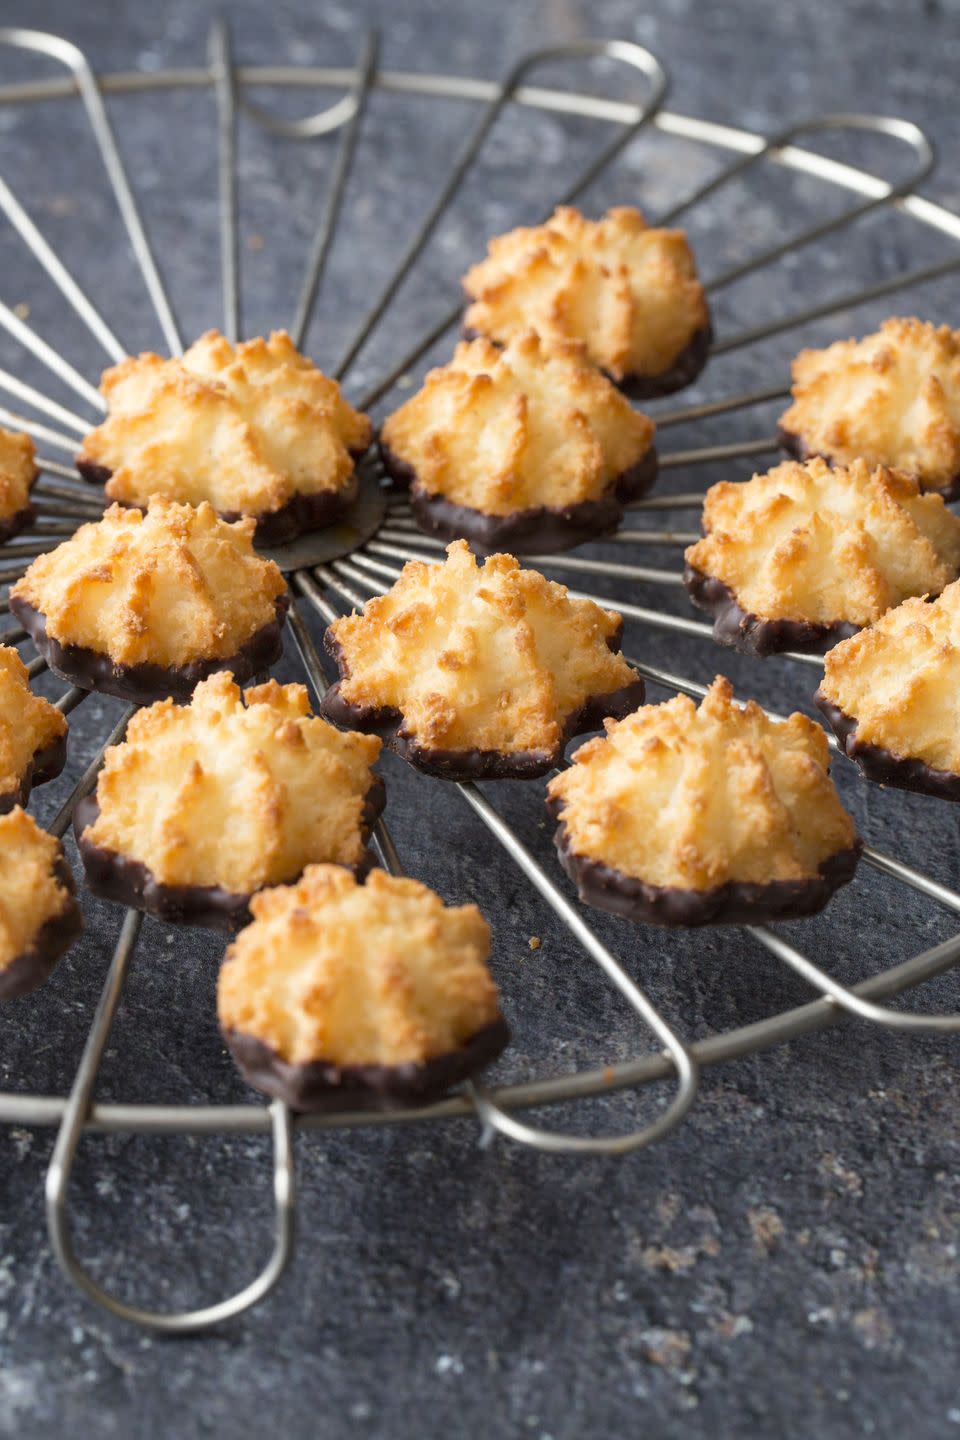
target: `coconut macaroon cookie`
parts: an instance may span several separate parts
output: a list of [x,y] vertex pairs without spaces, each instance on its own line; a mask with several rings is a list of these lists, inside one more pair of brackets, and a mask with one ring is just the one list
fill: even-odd
[[793,405],[780,417],[781,444],[799,459],[818,453],[834,463],[847,464],[859,457],[869,464],[896,467],[915,476],[924,490],[936,490],[948,500],[960,497],[960,331],[914,319],[887,319],[876,332],[861,339],[839,341],[822,350],[803,350],[793,363]]
[[197,508],[155,496],[148,512],[112,505],[98,522],[85,524],[59,547],[38,557],[10,593],[10,607],[55,672],[76,685],[145,704],[168,696],[186,700],[198,682],[216,671],[229,670],[242,682],[277,660],[282,652],[281,630],[289,599],[279,567],[254,553],[252,517],[228,524],[205,502]]
[[30,493],[39,473],[35,460],[36,452],[34,443],[28,436],[0,427],[0,543],[12,538],[33,521],[34,511],[30,502]]
[[822,650],[855,632],[910,595],[938,593],[960,574],[960,520],[949,511],[939,495],[922,493],[916,481],[902,473],[856,461],[849,466],[830,467],[817,457],[805,463],[787,462],[744,483],[719,483],[707,492],[703,514],[704,537],[686,550],[684,581],[694,604],[714,615],[714,639],[747,653],[763,655],[785,650]]
[[467,332],[481,334],[500,344],[533,327],[545,340],[573,339],[585,342],[588,359],[637,399],[667,394],[691,382],[704,367],[712,338],[709,311],[685,232],[649,227],[639,211],[630,207],[613,208],[599,221],[588,220],[574,208],[560,207],[545,225],[519,228],[489,241],[487,258],[469,270],[462,283],[471,302],[463,319]]
[[560,822],[556,842],[562,864],[585,902],[636,921],[671,926],[753,922],[810,915],[822,909],[838,886],[852,879],[862,845],[828,775],[829,748],[822,728],[798,712],[783,720],[772,720],[753,702],[737,706],[729,681],[718,676],[698,708],[686,695],[640,709],[619,722],[606,722],[606,737],[592,740],[575,752],[573,764],[548,784],[548,801]]
[[339,731],[311,713],[305,686],[270,682],[242,693],[229,674],[219,673],[198,686],[190,704],[181,708],[168,699],[138,712],[131,720],[123,743],[107,749],[95,792],[77,805],[73,822],[89,885],[95,893],[173,921],[232,930],[248,921],[250,895],[264,887],[296,880],[310,862],[331,861],[361,873],[373,862],[365,842],[384,805],[384,783],[371,769],[382,747],[376,737]]
[[816,701],[837,734],[841,747],[869,780],[950,800],[960,800],[960,582],[953,583],[932,603],[915,597],[890,610],[868,628],[829,651]]
[[420,770],[449,779],[529,778],[546,773],[560,758],[568,738],[597,727],[606,715],[623,715],[643,700],[643,683],[620,653],[621,617],[588,600],[573,600],[565,588],[522,566],[510,555],[493,555],[480,566],[463,540],[449,546],[444,564],[409,561],[389,593],[367,602],[362,613],[342,617],[328,628],[325,643],[338,662],[341,678],[324,696],[320,711],[338,724],[379,733],[391,748]]
[[458,345],[450,364],[429,372],[422,390],[387,419],[380,432],[380,448],[387,470],[398,483],[411,485],[412,510],[422,530],[448,538],[464,536],[485,549],[509,547],[511,551],[564,549],[611,530],[623,520],[624,505],[649,490],[657,469],[653,422],[637,411],[587,359],[582,341],[542,340],[529,330],[510,339],[502,351],[483,337]]
[[59,841],[39,826],[21,807],[0,816],[0,1000],[9,1000],[28,993],[41,986],[83,929],[82,915],[74,897],[74,882]]
[[448,908],[426,885],[374,870],[362,887],[348,871],[331,865],[309,866],[297,886],[266,890],[252,900],[254,920],[229,947],[218,980],[218,1014],[226,1043],[248,1083],[300,1110],[376,1108],[429,1103],[494,1059],[506,1045],[510,1036],[499,1010],[496,987],[487,968],[490,929],[474,904]]
[[26,803],[33,787],[54,779],[61,773],[66,759],[67,720],[60,710],[43,697],[35,694],[30,689],[28,671],[14,648],[0,645],[0,814]]
[[179,357],[165,359],[147,352],[105,371],[100,385],[108,406],[108,418],[85,438],[76,466],[88,480],[106,484],[106,495],[127,505],[146,506],[154,494],[197,505],[206,499],[226,520],[249,514],[257,521],[257,542],[274,546],[336,521],[357,496],[356,460],[368,447],[372,432],[369,420],[346,402],[337,383],[323,375],[281,331],[234,346],[216,331],[209,331]]

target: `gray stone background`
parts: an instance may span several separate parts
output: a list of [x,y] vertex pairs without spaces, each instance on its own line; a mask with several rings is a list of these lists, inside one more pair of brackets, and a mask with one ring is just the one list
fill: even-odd
[[[957,1077],[952,1043],[846,1026],[705,1074],[697,1111],[665,1144],[621,1162],[543,1157],[503,1142],[481,1152],[472,1123],[309,1136],[299,1142],[302,1228],[296,1265],[269,1302],[211,1337],[169,1344],[112,1323],[62,1281],[45,1243],[41,1185],[51,1132],[18,1130],[0,1135],[0,1434],[190,1436],[272,1430],[292,1436],[685,1435],[950,1436],[960,1424],[957,1372]],[[945,158],[924,193],[958,206],[956,86],[960,17],[956,4],[854,3],[576,2],[244,4],[229,6],[239,60],[350,63],[365,23],[382,24],[384,66],[498,77],[515,55],[546,42],[593,34],[632,37],[653,47],[673,72],[673,108],[763,130],[830,109],[900,112],[929,127]],[[242,1283],[264,1258],[269,1219],[264,1141],[93,1137],[85,1142],[72,1191],[78,1246],[96,1275],[125,1296],[169,1307],[211,1299]],[[477,899],[495,926],[494,965],[516,1041],[498,1073],[513,1079],[628,1057],[649,1042],[455,795],[388,760],[389,820],[408,867],[452,900]],[[375,96],[309,348],[320,364],[332,362],[441,181],[473,109]],[[148,922],[102,1074],[101,1098],[202,1103],[247,1097],[219,1043],[212,1009],[218,943]],[[76,106],[61,102],[0,111],[0,168],[132,349],[161,343]],[[350,380],[357,395],[456,292],[456,279],[492,231],[538,213],[609,133],[601,127],[522,112],[498,125],[483,162]],[[219,322],[212,103],[205,94],[179,91],[109,105],[187,334]],[[691,1036],[746,1023],[807,999],[809,992],[741,932],[663,935],[597,917],[597,928],[674,1023]],[[331,162],[332,142],[276,143],[245,121],[241,137],[243,272],[248,332],[288,322]],[[722,293],[715,310],[720,335],[950,253],[950,242],[886,213]],[[114,907],[89,903],[87,935],[43,992],[4,1011],[0,1087],[56,1095],[67,1090],[120,922]],[[6,2],[2,19],[70,34],[103,70],[203,64],[211,4]],[[801,944],[851,981],[950,935],[951,917],[866,873],[821,918],[785,928]],[[689,219],[705,275],[713,274],[845,202],[841,194],[770,170],[718,197]],[[836,777],[866,837],[955,884],[960,858],[957,814],[941,803],[867,789],[843,766]],[[701,147],[656,137],[639,139],[583,203],[635,202],[655,214],[721,162]],[[707,681],[721,667],[740,688],[780,707],[807,704],[811,676],[786,662],[746,663],[702,644],[630,628],[630,649]],[[0,231],[2,294],[91,376],[103,358],[7,229]],[[880,304],[716,360],[690,397],[719,395],[782,375],[796,345],[864,329],[888,313]],[[493,798],[555,874],[538,785],[490,787]],[[664,449],[770,432],[770,408],[670,432]],[[93,698],[75,714],[71,776],[91,754],[115,707]],[[544,1120],[625,1127],[652,1099],[615,1099]],[[954,321],[955,281],[898,298],[894,310]],[[899,150],[827,139],[824,148],[897,172]],[[3,339],[0,363],[76,404]],[[954,1009],[960,990],[949,976],[905,1003]],[[667,477],[672,488],[750,472],[747,461]],[[0,80],[54,72],[46,62],[2,54]],[[679,596],[612,584],[607,593],[685,610]],[[630,94],[630,81],[607,68],[585,79],[609,94]],[[286,113],[302,113],[326,97],[265,96]],[[68,777],[35,797],[48,816],[69,786]],[[649,550],[652,563],[676,563],[676,552]]]

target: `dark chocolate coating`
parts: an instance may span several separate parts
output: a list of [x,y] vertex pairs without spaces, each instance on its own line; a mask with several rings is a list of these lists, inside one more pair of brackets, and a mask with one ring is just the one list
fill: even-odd
[[136,704],[149,704],[168,697],[187,702],[199,683],[216,672],[231,671],[237,683],[243,683],[278,660],[283,649],[281,631],[289,604],[289,595],[285,592],[275,601],[276,617],[247,640],[232,657],[198,660],[182,666],[163,666],[150,662],[127,665],[113,661],[109,656],[85,647],[61,643],[48,635],[44,614],[22,598],[11,594],[10,609],[30,635],[39,651],[56,674],[81,688],[113,695]]
[[[342,490],[311,493],[296,492],[286,504],[274,511],[253,514],[257,522],[254,537],[255,544],[268,548],[287,544],[301,535],[337,523],[357,498],[359,486],[355,471],[347,484]],[[113,473],[112,469],[87,460],[80,454],[75,457],[75,465],[82,478],[92,484],[105,485]],[[216,511],[219,517],[229,523],[234,523],[249,513],[236,510]],[[366,452],[349,450],[355,465]],[[126,508],[145,508],[133,502],[115,501]]]
[[[645,696],[644,682],[639,677],[635,682],[605,695],[591,696],[565,723],[561,740],[555,750],[503,752],[492,750],[470,749],[459,751],[421,746],[403,730],[403,717],[398,710],[354,705],[343,699],[339,680],[327,690],[319,706],[319,713],[340,727],[378,734],[385,745],[421,772],[444,779],[464,782],[483,779],[533,779],[547,774],[561,759],[566,745],[572,737],[600,728],[605,717],[621,719],[643,704]],[[348,677],[343,651],[329,628],[325,635],[325,647],[337,662],[342,680]],[[608,641],[611,651],[619,650],[622,637],[622,623]]]
[[342,1066],[320,1060],[293,1065],[283,1060],[276,1051],[257,1038],[232,1030],[224,1030],[224,1039],[242,1075],[252,1087],[286,1102],[293,1110],[329,1112],[397,1108],[428,1105],[496,1059],[510,1041],[509,1029],[501,1015],[457,1050],[421,1063]]
[[82,479],[93,485],[105,485],[112,476],[112,469],[84,458],[81,453],[73,457],[76,468]]
[[[658,375],[629,375],[618,379],[606,371],[602,372],[617,388],[634,400],[643,400],[663,397],[682,389],[697,379],[707,362],[714,337],[712,322],[708,319],[706,325],[697,330],[669,367]],[[464,326],[461,333],[466,340],[477,338],[485,333],[472,327]],[[491,336],[485,336],[491,343],[501,345]]]
[[[831,467],[838,463],[830,454],[810,450],[801,436],[778,425],[777,432],[777,440],[782,450],[792,458],[802,463],[813,458],[821,458]],[[924,493],[940,494],[946,503],[960,499],[960,472],[940,488],[929,487],[920,483]]]
[[[99,814],[97,798],[95,792],[78,802],[74,812],[74,832],[90,890],[98,896],[153,915],[167,923],[200,926],[233,934],[251,921],[250,901],[255,892],[236,893],[217,885],[174,885],[157,881],[151,870],[143,863],[98,845],[86,838],[84,832],[94,824]],[[376,776],[366,798],[361,823],[363,840],[367,839],[385,806],[386,794],[382,777]],[[366,850],[357,865],[350,868],[359,880],[368,873],[374,862],[371,852]],[[292,876],[286,883],[296,883],[300,876]]]
[[23,529],[32,524],[35,518],[35,513],[32,505],[28,504],[27,506],[0,520],[0,545],[18,535]]
[[858,722],[833,703],[818,689],[813,698],[837,736],[842,751],[855,763],[866,778],[878,784],[929,795],[948,801],[960,801],[960,774],[935,768],[918,759],[900,756],[884,747],[857,740]]
[[640,460],[617,478],[602,497],[565,506],[535,506],[505,515],[491,515],[428,492],[417,480],[413,467],[380,442],[380,452],[385,470],[398,485],[410,489],[411,508],[419,527],[427,534],[446,539],[466,538],[478,552],[489,553],[502,549],[514,554],[555,552],[565,550],[614,531],[623,521],[625,505],[647,493],[656,481],[658,464],[656,448],[652,446]]
[[6,814],[17,805],[26,805],[33,788],[56,778],[62,771],[67,757],[67,731],[48,746],[38,749],[27,766],[17,788],[0,796],[0,814]]
[[692,602],[696,607],[712,615],[714,621],[713,638],[719,644],[753,656],[763,657],[789,650],[822,654],[841,641],[857,633],[861,627],[845,620],[824,624],[802,620],[778,619],[764,619],[743,609],[728,586],[717,578],[709,576],[685,562],[683,581]]
[[65,860],[56,862],[55,873],[69,893],[64,909],[46,921],[38,931],[30,948],[14,958],[8,965],[0,969],[0,1001],[11,1000],[32,992],[45,983],[60,959],[67,952],[83,930],[83,916],[75,897],[75,887],[72,874]]
[[[859,838],[853,848],[833,854],[820,864],[818,876],[799,880],[777,880],[764,883],[731,882],[706,890],[669,886],[654,886],[606,864],[575,853],[570,846],[566,827],[561,820],[554,839],[561,865],[575,885],[580,899],[593,907],[636,922],[668,927],[686,927],[723,924],[751,924],[810,916],[821,911],[838,888],[852,879],[863,847]],[[551,812],[558,815],[559,807],[551,805]]]

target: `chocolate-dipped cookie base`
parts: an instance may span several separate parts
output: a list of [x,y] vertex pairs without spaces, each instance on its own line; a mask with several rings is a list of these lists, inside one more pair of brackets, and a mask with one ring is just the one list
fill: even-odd
[[[801,463],[814,458],[820,458],[832,467],[838,463],[830,454],[810,449],[800,435],[786,429],[782,426],[778,426],[777,431],[778,444],[787,455]],[[960,472],[944,485],[940,487],[928,487],[920,480],[921,490],[925,493],[939,494],[947,503],[960,498]],[[895,465],[887,468],[897,468]]]
[[[627,375],[619,379],[605,370],[602,371],[615,387],[634,400],[654,399],[669,395],[687,386],[697,379],[707,363],[714,337],[712,324],[709,320],[706,325],[696,331],[668,368],[656,375]],[[482,336],[502,349],[502,343],[474,327],[464,326],[462,330],[463,338],[468,341]]]
[[224,1030],[224,1040],[245,1080],[253,1087],[285,1102],[297,1111],[327,1112],[397,1108],[426,1105],[441,1098],[447,1091],[495,1060],[509,1043],[509,1031],[505,1020],[500,1016],[455,1051],[424,1062],[393,1065],[339,1065],[319,1060],[295,1065],[284,1060],[274,1049],[255,1037],[232,1030]]
[[67,753],[67,736],[66,732],[49,745],[37,750],[28,764],[15,790],[0,795],[0,814],[6,814],[17,805],[26,805],[33,788],[56,778],[60,775],[65,764]]
[[[99,806],[94,792],[78,802],[74,814],[74,831],[89,888],[95,895],[153,915],[167,923],[198,926],[233,934],[253,920],[249,905],[254,892],[237,893],[218,885],[178,885],[159,882],[146,864],[94,843],[84,834],[98,819]],[[377,776],[366,797],[361,821],[362,837],[365,843],[385,806],[386,794],[382,778]],[[363,879],[375,863],[372,853],[366,848],[357,866],[349,867],[358,879]],[[282,883],[295,883],[300,876],[292,876]]]
[[71,871],[65,861],[57,861],[55,873],[68,892],[66,904],[60,912],[46,921],[37,932],[32,945],[0,970],[0,1001],[11,1000],[30,993],[45,983],[58,962],[71,947],[82,931],[83,921],[81,910],[75,899],[75,887]]
[[624,506],[646,494],[656,481],[658,465],[656,448],[651,446],[641,460],[620,475],[601,498],[560,506],[535,506],[503,515],[492,515],[451,501],[442,495],[429,493],[419,482],[412,467],[380,442],[380,453],[386,473],[399,485],[410,490],[411,509],[422,532],[445,539],[466,538],[479,553],[492,553],[501,549],[513,554],[558,552],[613,532],[624,520]]
[[18,535],[27,527],[32,524],[35,518],[35,512],[31,504],[0,520],[0,545]]
[[855,762],[863,775],[877,784],[917,792],[950,801],[960,801],[960,774],[935,768],[918,759],[900,756],[886,748],[857,739],[858,722],[831,701],[818,689],[813,698],[835,733],[844,754]]
[[[621,719],[644,703],[645,689],[642,678],[608,694],[589,697],[577,711],[567,718],[559,745],[553,750],[504,752],[478,749],[452,750],[423,746],[403,728],[403,717],[398,710],[352,704],[343,698],[340,685],[347,676],[343,651],[329,629],[325,636],[325,647],[338,663],[342,679],[328,688],[320,702],[319,713],[341,728],[377,734],[386,746],[421,772],[443,779],[463,782],[485,779],[533,779],[547,774],[562,758],[565,746],[575,736],[600,728],[605,718]],[[622,637],[622,624],[608,640],[610,650],[618,651]]]
[[635,922],[668,927],[686,927],[723,924],[750,924],[805,917],[821,911],[839,887],[853,879],[862,848],[861,842],[822,861],[817,876],[799,880],[777,880],[765,883],[731,882],[705,890],[668,886],[655,886],[572,850],[565,824],[561,820],[554,840],[562,867],[577,888],[579,898],[587,904]]
[[213,673],[226,670],[231,672],[238,684],[242,684],[277,661],[282,654],[282,629],[289,603],[289,596],[285,593],[275,601],[275,618],[249,638],[233,656],[198,660],[179,666],[163,666],[149,661],[130,665],[113,661],[109,656],[86,647],[61,643],[48,634],[45,615],[21,597],[10,596],[10,609],[26,630],[54,673],[85,690],[94,690],[142,705],[170,697],[178,701],[187,702],[197,685]]
[[[250,513],[256,521],[255,544],[269,548],[287,544],[303,534],[330,526],[338,522],[357,498],[359,485],[355,471],[345,487],[337,491],[296,492],[287,503],[274,511],[255,513],[232,509],[216,511],[222,520],[232,524]],[[86,460],[79,455],[75,457],[75,465],[82,478],[92,484],[105,485],[113,474],[112,469]],[[127,508],[145,509],[135,502],[121,500],[116,502]],[[356,462],[365,452],[350,452]]]
[[713,638],[719,644],[753,656],[764,657],[786,651],[798,651],[823,654],[841,641],[857,633],[861,627],[850,622],[840,621],[829,624],[800,620],[764,618],[743,610],[729,586],[686,562],[683,574],[683,582],[693,604],[713,617]]
[[698,378],[707,363],[714,337],[712,323],[708,322],[705,326],[698,330],[666,371],[654,376],[629,375],[621,380],[609,377],[620,390],[634,400],[643,400],[663,397],[684,388]]

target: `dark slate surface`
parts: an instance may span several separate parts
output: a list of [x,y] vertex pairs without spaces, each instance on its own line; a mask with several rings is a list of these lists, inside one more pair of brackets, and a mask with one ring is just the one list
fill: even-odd
[[[708,1073],[689,1123],[657,1149],[620,1162],[543,1157],[504,1143],[480,1150],[472,1123],[307,1137],[298,1145],[303,1228],[295,1269],[261,1309],[206,1339],[166,1343],[109,1321],[62,1281],[46,1245],[41,1202],[50,1131],[13,1130],[0,1138],[0,1433],[187,1437],[249,1433],[254,1425],[292,1436],[699,1435],[949,1436],[960,1423],[956,1370],[958,1204],[957,1083],[952,1043],[848,1026]],[[592,33],[629,36],[655,46],[673,71],[675,108],[707,118],[765,128],[827,109],[899,110],[930,127],[949,159],[928,194],[960,203],[954,166],[958,6],[933,3],[782,6],[668,0],[642,10],[627,1],[449,6],[432,1],[230,6],[242,60],[348,63],[364,16],[383,22],[385,65],[496,76],[524,48]],[[210,1299],[244,1282],[264,1257],[268,1239],[266,1144],[240,1136],[209,1142],[121,1137],[86,1141],[72,1191],[78,1246],[96,1275],[125,1296],[169,1307]],[[648,1041],[455,795],[387,761],[391,824],[409,869],[455,900],[475,897],[494,921],[496,970],[516,1039],[501,1073],[516,1078],[626,1057]],[[310,347],[319,362],[332,362],[438,186],[472,111],[376,96]],[[212,1012],[217,943],[148,923],[102,1073],[102,1098],[220,1103],[247,1097],[219,1043]],[[160,343],[77,109],[57,103],[0,112],[1,169],[132,348]],[[357,395],[440,308],[491,230],[537,213],[590,155],[597,129],[526,112],[498,125],[485,161],[351,380]],[[212,110],[205,94],[183,91],[110,106],[187,333],[219,321]],[[806,999],[805,988],[740,932],[671,937],[599,919],[598,930],[685,1034],[731,1028]],[[288,321],[331,160],[331,142],[279,145],[243,125],[243,261],[249,331]],[[886,214],[721,294],[716,311],[721,335],[949,252],[950,242]],[[43,993],[4,1012],[0,1083],[5,1089],[63,1094],[74,1068],[121,918],[111,906],[90,904],[87,936]],[[210,5],[35,2],[4,8],[4,19],[68,32],[106,69],[202,65]],[[789,933],[849,979],[947,937],[950,917],[865,873],[824,919],[790,927]],[[690,221],[705,273],[714,274],[843,202],[811,182],[774,175],[719,196]],[[846,766],[837,775],[867,838],[956,883],[959,816],[946,805],[864,789]],[[638,141],[587,202],[638,201],[656,213],[719,163],[700,147],[664,139]],[[805,702],[812,676],[782,661],[741,662],[698,643],[630,629],[632,649],[705,680],[719,668],[779,708]],[[9,232],[0,233],[3,293],[90,375],[103,359]],[[796,337],[718,358],[696,393],[716,395],[782,375]],[[537,785],[491,790],[556,876]],[[770,432],[770,409],[665,435],[664,449]],[[92,699],[73,721],[74,775],[115,709]],[[637,1107],[619,1099],[565,1116],[570,1124],[626,1126]],[[825,339],[884,317],[882,304],[806,328],[804,339]],[[953,320],[947,283],[904,297],[901,307]],[[834,154],[861,155],[896,172],[900,152],[830,141]],[[3,339],[0,362],[71,400]],[[678,489],[749,469],[742,463],[668,477]],[[49,64],[1,56],[0,79],[54,71]],[[950,978],[927,988],[922,1004],[957,1006],[959,988]],[[311,92],[269,100],[294,114],[317,103]],[[679,596],[631,587],[641,599],[685,610]],[[608,70],[595,82],[616,96],[631,84]],[[36,798],[44,816],[65,792],[65,780]]]

